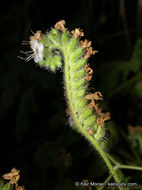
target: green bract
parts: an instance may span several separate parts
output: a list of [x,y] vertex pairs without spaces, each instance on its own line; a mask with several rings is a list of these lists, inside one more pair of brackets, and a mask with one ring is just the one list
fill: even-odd
[[85,97],[88,93],[87,84],[86,80],[84,79],[85,75],[85,71],[84,68],[87,61],[84,57],[84,51],[81,46],[78,38],[73,38],[69,31],[63,32],[57,30],[53,28],[52,27],[51,31],[42,36],[43,37],[42,42],[44,45],[44,51],[43,60],[39,62],[39,66],[49,69],[53,72],[59,68],[63,65],[64,69],[64,80],[65,84],[66,96],[70,111],[71,111],[71,116],[74,121],[75,125],[75,130],[77,127],[82,134],[84,129],[87,133],[88,129],[92,131],[92,137],[96,139],[98,142],[102,140],[102,138],[104,135],[104,128],[97,126],[96,120],[96,116],[92,108],[87,108],[88,104],[88,100],[85,99]]

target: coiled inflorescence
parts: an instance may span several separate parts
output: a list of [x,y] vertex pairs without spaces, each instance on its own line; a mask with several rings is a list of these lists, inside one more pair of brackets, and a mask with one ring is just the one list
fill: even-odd
[[98,100],[102,100],[102,96],[100,92],[96,92],[89,95],[87,84],[88,86],[88,82],[92,77],[93,71],[90,66],[87,62],[91,55],[95,54],[97,51],[92,50],[91,44],[88,40],[80,41],[80,38],[85,35],[82,30],[78,28],[70,32],[64,27],[65,21],[62,20],[55,24],[54,28],[45,34],[41,34],[38,30],[34,35],[30,37],[30,44],[33,51],[31,56],[40,66],[54,71],[61,67],[64,63],[64,78],[66,94],[67,99],[69,108],[70,120],[72,124],[79,132],[83,133],[90,135],[98,141],[101,141],[104,135],[104,127],[103,123],[110,118],[109,113],[102,113],[102,111],[98,104]]

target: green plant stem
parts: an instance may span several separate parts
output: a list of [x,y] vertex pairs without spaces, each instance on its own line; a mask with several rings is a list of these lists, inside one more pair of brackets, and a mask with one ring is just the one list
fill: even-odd
[[[98,144],[97,141],[92,138],[91,139],[89,135],[89,139],[87,134],[87,137],[90,141],[92,145],[93,143],[94,148],[95,147],[102,157],[107,165],[112,175],[117,183],[121,183],[120,182],[119,178],[115,170],[111,164],[109,160],[106,155],[102,149]],[[124,188],[120,187],[118,188],[122,189]]]
[[142,167],[135,166],[127,165],[122,165],[120,164],[119,168],[124,169],[138,170],[142,171]]
[[115,158],[112,158],[108,153],[107,155],[108,157],[112,162],[113,163],[117,166],[118,169],[127,169],[138,170],[142,171],[142,167],[137,166],[125,165],[121,164],[118,162],[113,159]]
[[113,159],[115,158],[112,158],[107,152],[107,156],[112,162],[113,163],[116,165],[119,163]]
[[[80,130],[80,131],[89,141],[97,151],[98,151],[105,162],[112,175],[117,183],[121,183],[120,182],[119,178],[115,170],[111,164],[105,153],[98,143],[97,140],[95,140],[92,136],[87,133],[80,123],[76,115],[73,105],[71,98],[71,93],[69,83],[70,85],[69,78],[69,65],[68,61],[69,63],[68,55],[65,48],[63,48],[65,63],[65,77],[66,94],[67,95],[68,103],[70,106],[70,108],[72,112],[74,119],[76,123],[76,124]],[[121,190],[125,189],[123,187],[119,187],[120,190]]]
[[[110,174],[104,182],[105,186],[107,184],[112,177],[112,174]],[[100,186],[102,187],[97,188],[97,190],[101,190],[104,189],[104,186]]]

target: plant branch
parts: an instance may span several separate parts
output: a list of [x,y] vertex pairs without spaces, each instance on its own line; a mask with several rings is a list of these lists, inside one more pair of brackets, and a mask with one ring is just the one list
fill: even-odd
[[115,167],[117,167],[117,169],[125,169],[138,170],[142,171],[142,167],[129,165],[125,165],[121,164],[118,162],[113,159],[115,158],[113,158],[108,154],[107,153],[107,157],[111,160],[114,165],[115,163]]
[[[104,182],[104,185],[105,185],[109,182],[112,177],[112,174],[110,174]],[[105,186],[102,186],[97,189],[97,190],[101,190],[105,188],[103,187]]]

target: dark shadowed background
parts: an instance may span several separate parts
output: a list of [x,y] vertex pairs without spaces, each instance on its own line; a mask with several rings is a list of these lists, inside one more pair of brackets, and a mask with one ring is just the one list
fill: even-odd
[[[85,179],[96,182],[103,182],[106,178],[108,174],[107,169],[103,161],[87,141],[69,127],[67,118],[65,116],[66,105],[63,86],[63,74],[60,70],[54,74],[38,67],[33,60],[26,62],[18,58],[21,50],[25,49],[30,50],[28,46],[21,46],[22,40],[29,40],[29,36],[32,35],[31,30],[35,32],[40,29],[43,33],[57,22],[63,19],[66,21],[66,27],[70,30],[81,27],[83,29],[86,38],[92,41],[92,46],[100,52],[90,59],[91,66],[94,71],[93,79],[90,84],[91,89],[102,92],[105,101],[101,102],[104,111],[109,111],[111,115],[111,120],[107,122],[106,127],[108,131],[106,135],[108,152],[122,163],[142,166],[142,131],[142,99],[142,0],[81,0],[64,1],[46,0],[5,0],[0,8],[1,19],[0,62],[0,175],[7,173],[14,167],[20,170],[21,178],[19,184],[24,185],[26,190],[73,190],[75,189],[86,190],[82,187],[75,187],[73,182]],[[142,172],[139,171],[123,170],[123,181],[135,182],[140,183],[142,178]],[[129,126],[136,127],[132,130]],[[139,131],[134,130],[138,126]]]

